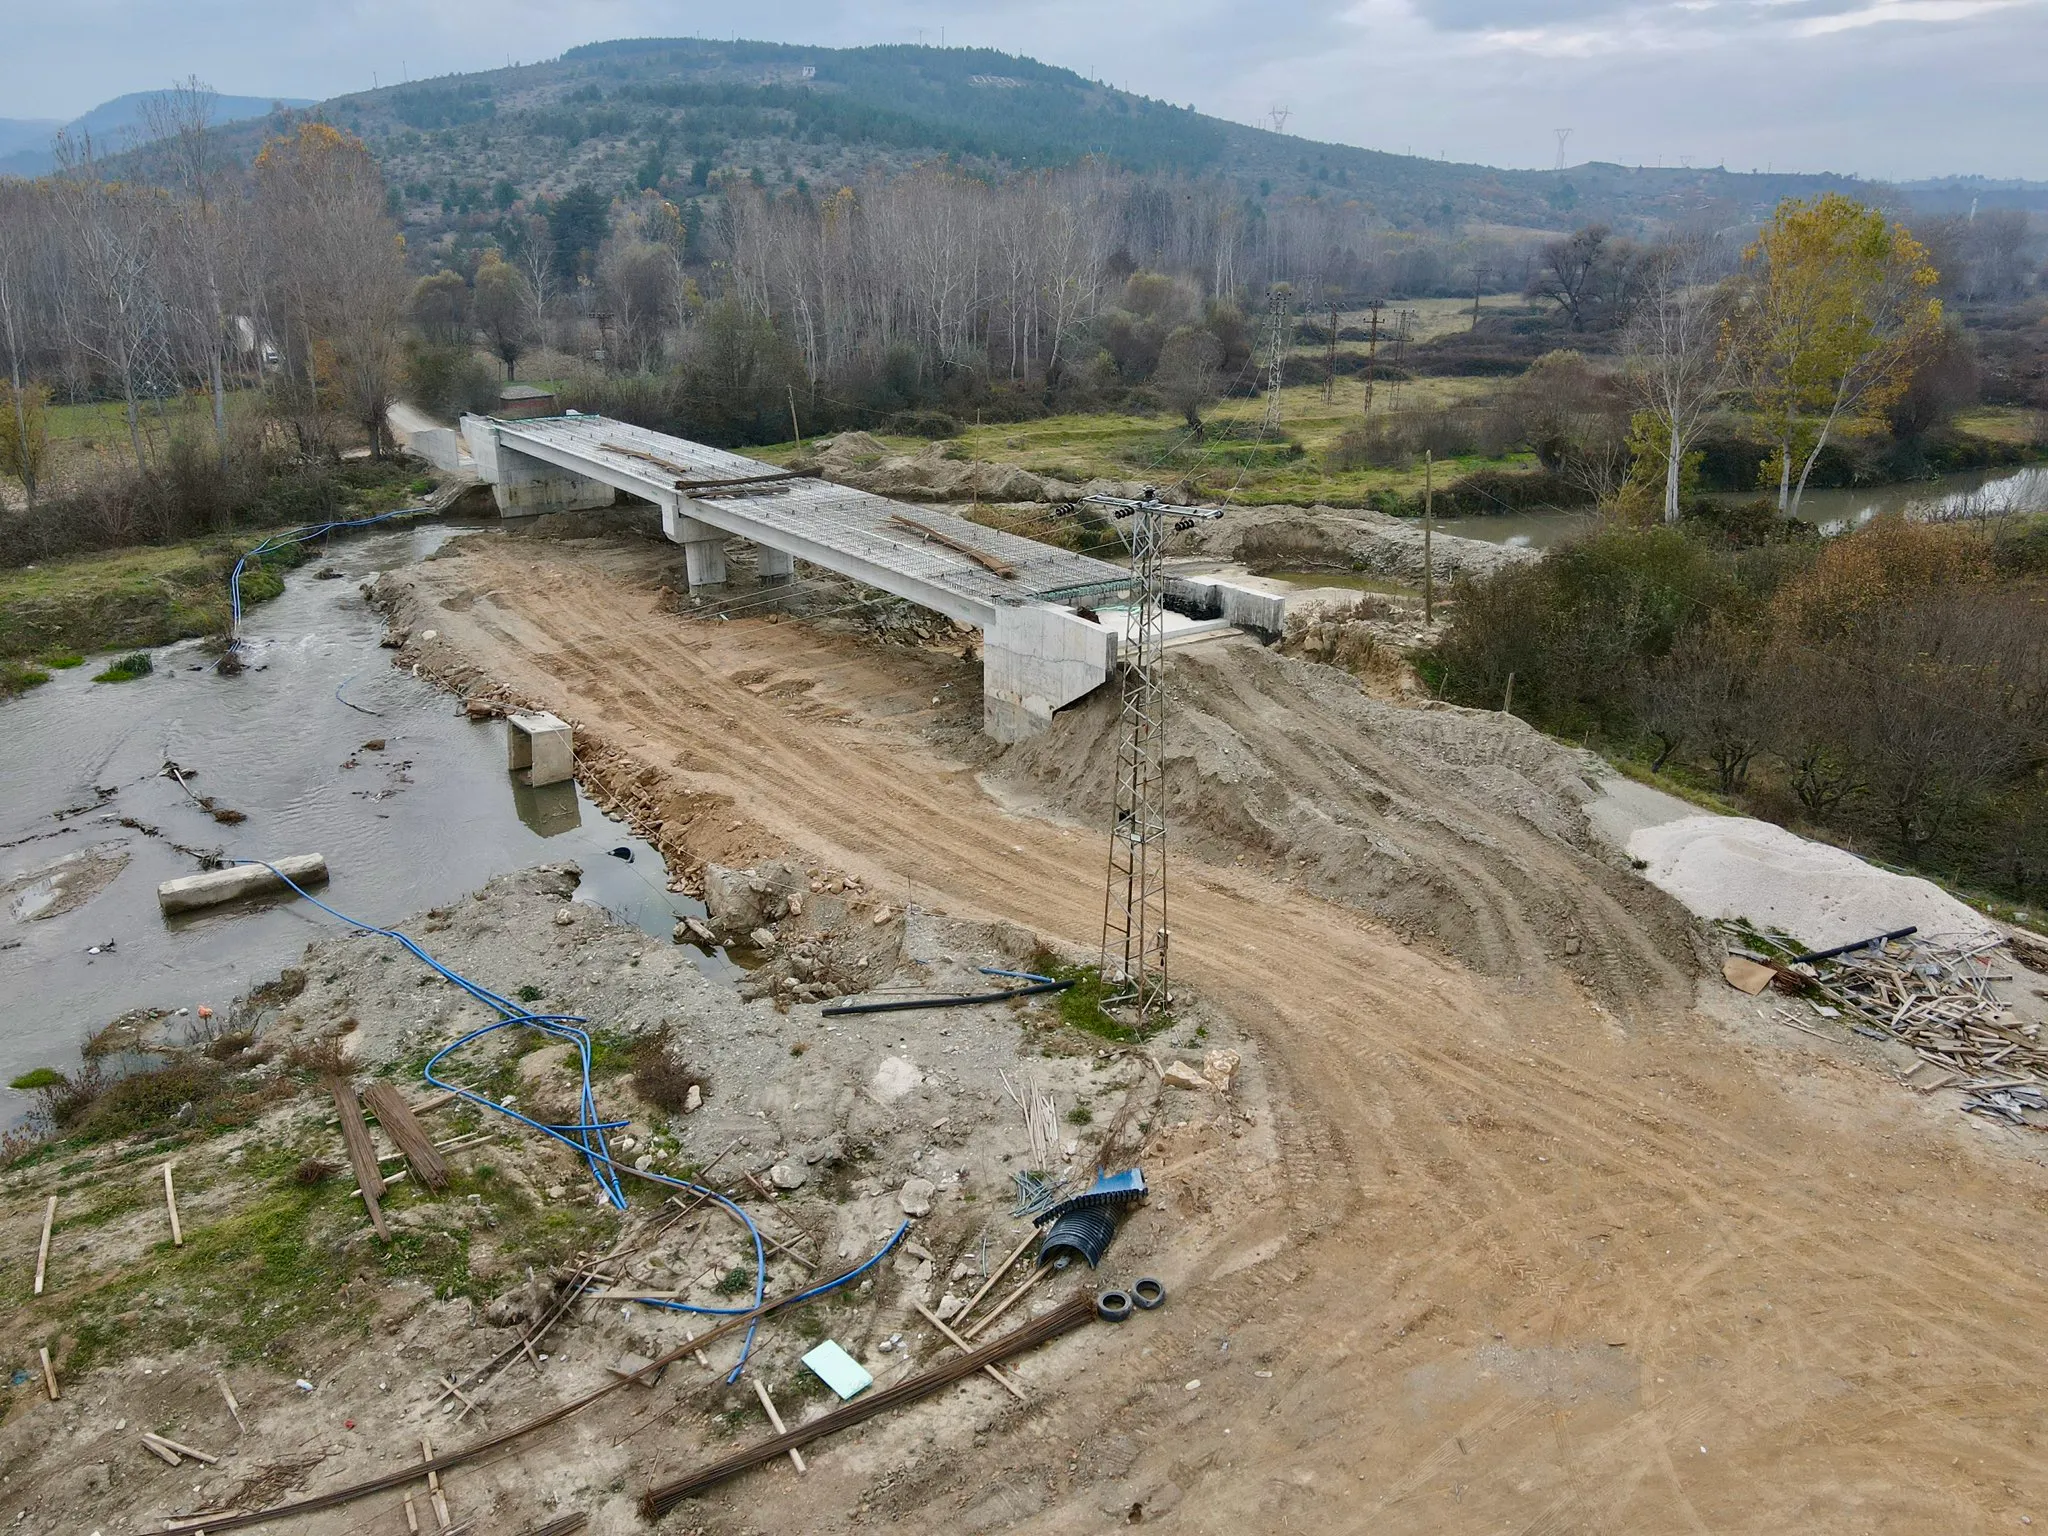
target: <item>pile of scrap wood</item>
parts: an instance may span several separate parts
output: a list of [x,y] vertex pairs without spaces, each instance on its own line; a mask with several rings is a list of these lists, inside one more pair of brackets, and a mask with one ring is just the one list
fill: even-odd
[[1769,972],[1777,988],[1810,997],[1823,1016],[1840,1017],[1858,1034],[1904,1042],[1921,1060],[1905,1079],[1923,1092],[1950,1086],[1964,1092],[1964,1111],[1996,1115],[2017,1124],[2048,1130],[2048,1053],[2039,1024],[2020,1021],[1990,987],[2004,944],[1992,942],[1955,950],[1907,936],[1822,957],[1782,959],[1750,952],[1730,961],[1732,982],[1736,960]]

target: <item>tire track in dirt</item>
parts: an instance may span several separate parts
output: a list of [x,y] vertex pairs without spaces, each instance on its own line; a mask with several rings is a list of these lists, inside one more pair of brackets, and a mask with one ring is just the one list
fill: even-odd
[[[1319,776],[1350,806],[1417,806],[1400,825],[1485,920],[1502,979],[1480,980],[1352,913],[1238,866],[1182,864],[1173,913],[1178,955],[1208,996],[1255,1034],[1278,1101],[1284,1243],[1265,1261],[1181,1291],[1150,1356],[1061,1399],[1052,1449],[1037,1463],[1028,1436],[1010,1445],[1048,1500],[1017,1529],[1094,1529],[1105,1498],[1059,1449],[1094,1434],[1133,1433],[1142,1448],[1130,1482],[1175,1481],[1186,1529],[1599,1530],[1988,1528],[2048,1503],[2040,1377],[2048,1373],[2048,1293],[2028,1244],[2048,1195],[2038,1168],[1996,1156],[1884,1084],[1843,1073],[1767,1077],[1765,1056],[1686,1016],[1669,935],[1622,890],[1628,876],[1547,835],[1452,773],[1440,784],[1358,734],[1276,667],[1283,684],[1235,679],[1225,711],[1253,731],[1267,709],[1309,712],[1273,746],[1288,780]],[[543,570],[561,578],[541,610],[484,630],[454,613],[445,626],[480,662],[695,789],[714,788],[775,836],[889,883],[914,873],[921,898],[1014,920],[1086,948],[1100,920],[1100,837],[996,808],[958,762],[921,743],[935,672],[786,624],[683,625],[596,555],[531,545],[434,562],[432,583],[519,592]],[[1616,1017],[1591,1007],[1551,953],[1564,896]],[[914,1476],[890,1494],[890,1517],[911,1529],[944,1529],[951,1489]],[[1212,1250],[1217,1271],[1232,1264],[1231,1222],[1256,1243],[1272,1212],[1231,1207]],[[797,720],[775,690],[804,680],[843,723]],[[1626,1369],[1595,1369],[1615,1339]],[[731,675],[767,665],[757,693]]]

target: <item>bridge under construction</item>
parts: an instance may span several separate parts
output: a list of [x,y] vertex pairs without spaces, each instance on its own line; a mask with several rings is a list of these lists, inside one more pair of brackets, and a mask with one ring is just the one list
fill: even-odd
[[[465,416],[461,434],[480,478],[491,485],[500,514],[509,518],[611,505],[622,492],[659,508],[665,537],[683,547],[691,591],[725,586],[727,541],[735,536],[755,546],[757,571],[764,580],[789,579],[799,560],[908,600],[983,632],[985,729],[998,740],[1018,740],[1047,728],[1056,710],[1091,693],[1111,677],[1126,639],[1115,612],[1095,615],[1127,594],[1134,578],[1127,568],[993,528],[933,508],[912,506],[708,446],[598,416],[574,415],[520,420]],[[1203,630],[1237,624],[1277,630],[1277,600],[1217,583],[1178,581],[1180,604]]]

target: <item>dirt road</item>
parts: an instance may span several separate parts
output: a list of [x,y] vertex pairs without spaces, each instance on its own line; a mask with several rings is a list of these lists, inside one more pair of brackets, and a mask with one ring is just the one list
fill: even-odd
[[[1300,759],[1286,785],[1329,779],[1334,830],[1463,861],[1444,877],[1488,928],[1482,940],[1412,933],[1303,890],[1293,845],[1213,831],[1178,869],[1173,924],[1180,974],[1259,1036],[1278,1103],[1281,1159],[1264,1187],[1233,1186],[1155,1154],[1155,1175],[1184,1184],[1215,1230],[1148,1342],[968,1463],[928,1476],[868,1467],[863,1517],[921,1529],[1095,1530],[1134,1519],[1213,1531],[1982,1532],[2048,1522],[2048,1286],[2040,1240],[2048,1177],[2007,1132],[1936,1109],[1803,1036],[1755,1044],[1691,1009],[1693,958],[1626,879],[1513,810],[1500,780],[1395,775],[1367,723],[1315,694],[1328,682],[1297,685],[1310,715],[1265,748]],[[997,804],[969,762],[978,668],[940,655],[857,647],[795,622],[686,623],[659,596],[676,553],[645,545],[486,539],[411,573],[413,622],[438,627],[443,665],[465,659],[629,753],[673,798],[696,853],[782,841],[953,910],[1005,917],[1084,946],[1100,931],[1103,846],[1098,834]],[[810,1482],[815,1529],[838,1528],[865,1485],[835,1491],[826,1466]],[[1378,832],[1343,807],[1379,806]]]

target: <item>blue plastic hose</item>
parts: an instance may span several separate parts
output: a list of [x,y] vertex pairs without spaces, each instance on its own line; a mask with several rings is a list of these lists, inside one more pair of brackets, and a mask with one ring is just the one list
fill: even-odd
[[229,651],[235,650],[239,644],[238,631],[242,616],[241,583],[245,568],[251,560],[259,559],[262,555],[336,531],[375,525],[403,517],[415,516],[433,510],[429,505],[421,504],[365,518],[332,521],[306,526],[268,537],[239,557],[230,575],[231,616],[229,630]]
[[[445,1046],[429,1060],[422,1075],[434,1086],[542,1133],[576,1150],[583,1157],[605,1198],[622,1211],[628,1204],[603,1136],[629,1122],[603,1120],[596,1107],[591,1074],[591,1040],[583,1016],[535,1015],[441,963],[402,931],[358,920],[321,901],[267,860],[234,858],[229,863],[264,867],[304,900],[351,928],[394,940],[428,967],[503,1017]],[[581,1067],[578,1123],[553,1125],[536,1121],[465,1087],[436,1075],[435,1068],[447,1057],[489,1034],[516,1026],[531,1027],[577,1046]],[[672,1301],[644,1302],[667,1310],[731,1317],[757,1310],[766,1298],[766,1248],[758,1228],[741,1206],[709,1187],[642,1170],[634,1170],[634,1176],[704,1198],[727,1209],[745,1226],[755,1245],[756,1261],[752,1304],[740,1307],[707,1307]],[[802,1293],[795,1299],[808,1299],[853,1281],[887,1256],[908,1232],[907,1221],[869,1261],[846,1275]],[[736,1382],[747,1363],[759,1322],[749,1325],[738,1362],[727,1379]]]

